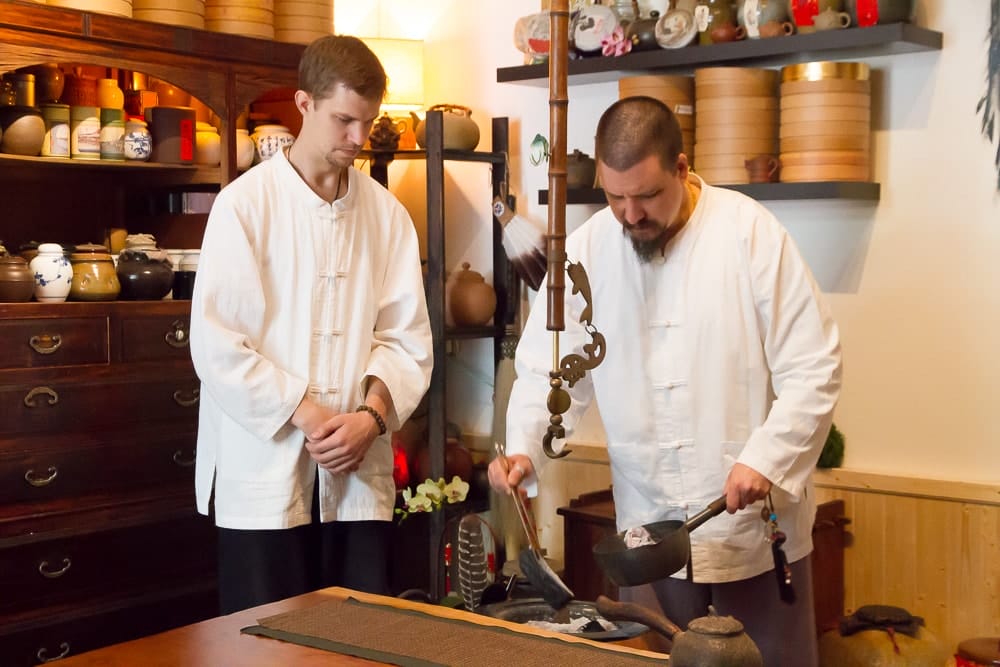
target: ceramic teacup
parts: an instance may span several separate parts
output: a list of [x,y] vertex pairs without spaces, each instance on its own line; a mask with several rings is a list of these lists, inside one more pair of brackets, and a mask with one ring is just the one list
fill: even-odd
[[813,20],[815,29],[819,30],[842,29],[851,26],[851,16],[846,12],[839,12],[828,9],[816,15]]
[[794,24],[788,21],[770,21],[759,26],[758,31],[761,38],[770,38],[790,35],[795,32],[795,28]]
[[758,183],[777,182],[779,177],[780,161],[773,155],[762,154],[746,160],[744,163],[751,183]]

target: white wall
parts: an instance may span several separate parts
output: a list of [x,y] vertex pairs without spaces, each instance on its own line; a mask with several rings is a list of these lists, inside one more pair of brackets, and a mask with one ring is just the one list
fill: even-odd
[[[917,23],[944,33],[943,51],[867,60],[874,70],[873,163],[883,196],[878,203],[829,201],[765,202],[790,229],[827,295],[841,330],[845,359],[844,389],[835,419],[847,437],[846,466],[873,472],[1000,483],[1000,212],[993,147],[980,134],[976,105],[984,90],[989,3],[917,1]],[[511,39],[516,18],[539,10],[539,0],[496,2],[449,0],[397,3],[383,0],[383,6],[396,4],[393,16],[435,17],[427,29],[426,102],[453,102],[470,106],[483,132],[482,148],[489,147],[489,117],[508,116],[511,122],[511,171],[521,213],[544,225],[548,211],[537,204],[537,190],[546,188],[546,166],[531,166],[526,158],[531,137],[548,133],[547,87],[496,83],[496,68],[523,62]],[[448,264],[456,268],[464,260],[483,271],[489,263],[488,177],[479,166],[450,168]],[[490,346],[463,343],[451,372],[452,418],[468,431],[490,432]],[[593,153],[593,131],[601,111],[618,96],[616,83],[570,86],[568,147]],[[393,177],[418,218],[423,181],[408,171]],[[566,217],[570,231],[595,209],[587,206],[569,206]],[[600,440],[604,434],[593,416],[576,434],[582,440]],[[340,19],[345,7],[378,3],[337,1],[339,31],[349,31]],[[420,22],[406,19],[394,31]],[[405,36],[389,33],[383,16],[383,36]]]

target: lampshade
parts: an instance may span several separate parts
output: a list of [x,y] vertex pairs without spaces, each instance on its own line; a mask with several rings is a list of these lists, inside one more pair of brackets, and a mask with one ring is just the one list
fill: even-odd
[[363,38],[363,40],[378,57],[386,72],[388,80],[387,91],[382,107],[386,111],[415,110],[423,108],[423,58],[424,42],[417,40],[386,38]]

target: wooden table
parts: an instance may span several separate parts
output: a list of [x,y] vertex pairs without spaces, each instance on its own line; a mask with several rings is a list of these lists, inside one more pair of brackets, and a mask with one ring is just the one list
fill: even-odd
[[72,656],[59,661],[60,667],[132,667],[139,665],[146,667],[216,667],[222,665],[239,665],[243,667],[273,667],[277,665],[294,665],[298,667],[337,665],[366,665],[381,664],[369,660],[253,635],[240,634],[242,628],[257,624],[258,619],[284,612],[312,606],[333,599],[352,597],[360,601],[400,608],[418,610],[445,618],[457,619],[474,624],[505,627],[516,631],[539,636],[557,636],[567,641],[589,644],[609,650],[654,657],[666,660],[668,656],[635,648],[594,642],[464,611],[334,587],[321,590],[175,629],[170,631]]

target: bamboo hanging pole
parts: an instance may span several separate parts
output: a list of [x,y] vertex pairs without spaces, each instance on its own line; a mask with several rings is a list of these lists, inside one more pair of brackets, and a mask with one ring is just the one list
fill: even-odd
[[[548,272],[547,285],[547,329],[556,332],[564,330],[565,265],[566,261],[565,242],[567,109],[568,105],[567,85],[569,0],[552,0],[550,12],[549,103],[549,194],[546,248]],[[558,364],[558,332],[554,340],[554,359]]]

